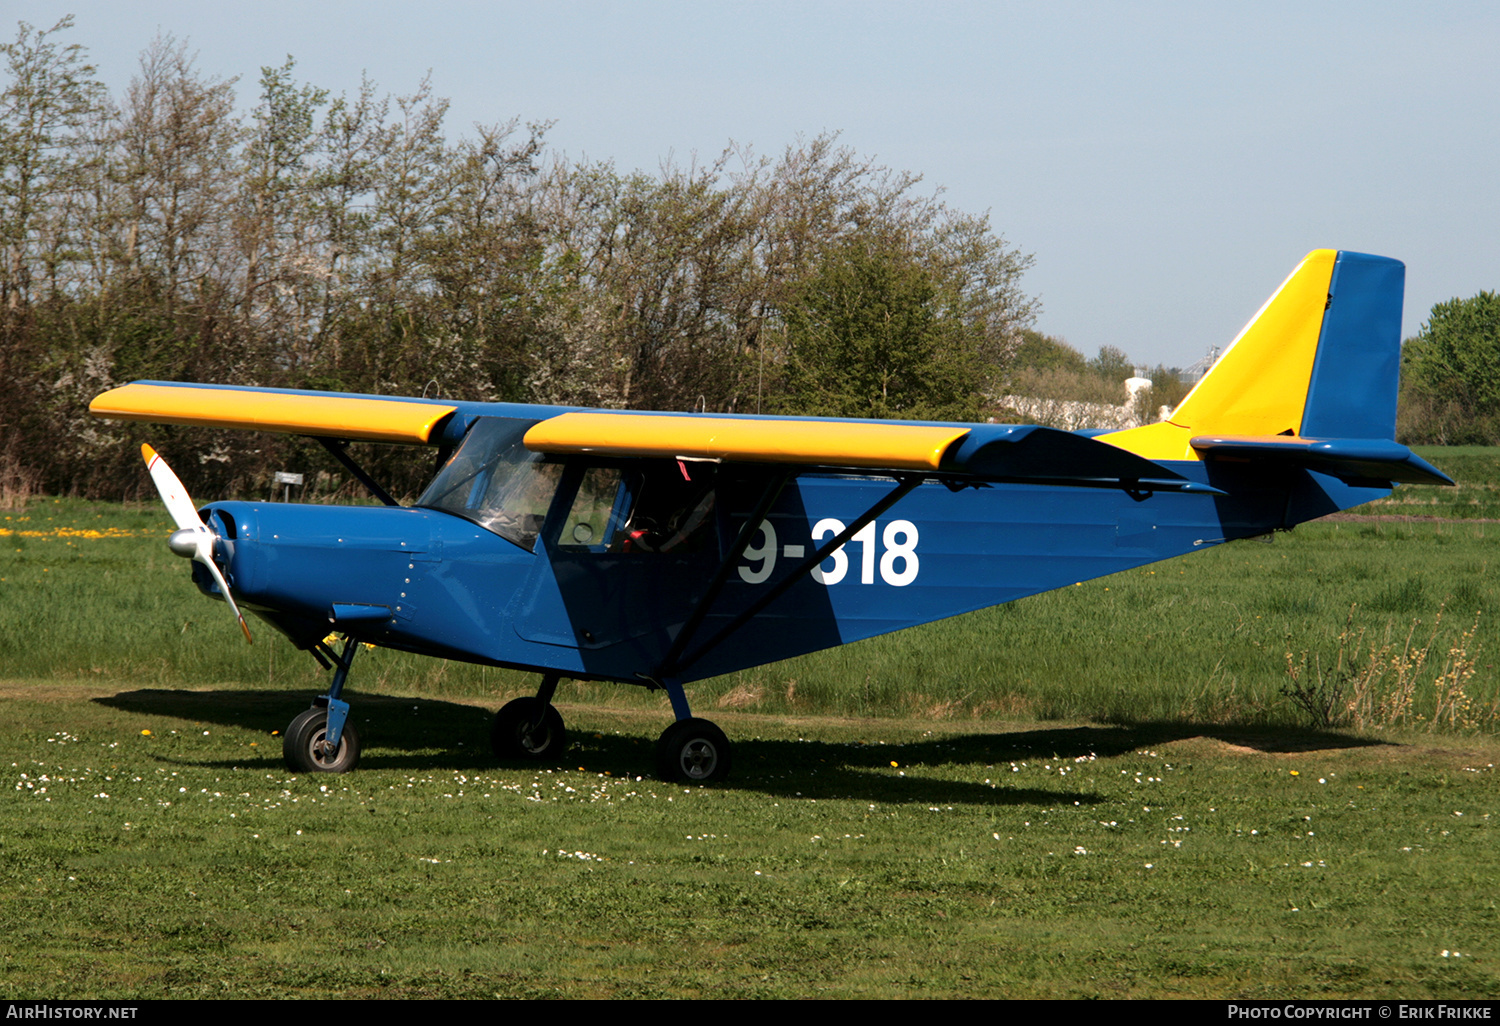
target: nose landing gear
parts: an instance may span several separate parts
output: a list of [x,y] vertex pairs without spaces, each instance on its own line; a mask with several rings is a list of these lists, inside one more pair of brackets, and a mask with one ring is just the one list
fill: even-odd
[[336,744],[329,740],[328,711],[315,705],[296,716],[285,732],[283,744],[283,755],[288,768],[295,772],[345,773],[355,768],[360,756],[359,740],[353,726],[346,723]]
[[343,773],[354,769],[359,760],[360,748],[357,734],[352,725],[347,722],[349,705],[338,698],[358,649],[358,642],[350,636],[345,642],[342,653],[334,654],[325,644],[322,651],[335,657],[336,669],[328,694],[315,700],[314,705],[294,718],[286,729],[283,742],[283,756],[287,768],[293,773]]

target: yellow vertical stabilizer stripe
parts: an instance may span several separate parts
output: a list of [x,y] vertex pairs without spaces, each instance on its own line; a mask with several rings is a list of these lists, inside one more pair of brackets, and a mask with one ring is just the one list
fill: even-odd
[[1148,459],[1193,460],[1199,458],[1188,443],[1193,436],[1207,434],[1267,436],[1299,431],[1316,354],[1337,251],[1319,249],[1309,254],[1246,326],[1214,366],[1165,422],[1102,435],[1098,438]]
[[456,407],[382,399],[345,397],[314,393],[272,393],[246,390],[132,383],[101,394],[90,403],[90,414],[100,418],[205,427],[248,429],[359,440],[426,445],[437,423],[454,411]]
[[937,470],[947,449],[968,434],[967,426],[918,426],[865,422],[753,420],[749,419],[576,412],[559,415],[535,425],[525,434],[525,446],[534,451],[557,454],[584,453],[618,456],[690,457],[872,469]]

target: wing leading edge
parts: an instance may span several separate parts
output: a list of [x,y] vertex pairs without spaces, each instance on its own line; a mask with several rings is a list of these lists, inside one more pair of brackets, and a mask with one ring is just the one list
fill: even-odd
[[644,413],[572,412],[540,422],[526,433],[525,445],[533,451],[554,454],[588,454],[628,457],[675,457],[831,466],[865,469],[939,470],[946,454],[969,434],[969,428],[960,425],[928,426],[855,421],[762,419],[710,416],[684,416]]

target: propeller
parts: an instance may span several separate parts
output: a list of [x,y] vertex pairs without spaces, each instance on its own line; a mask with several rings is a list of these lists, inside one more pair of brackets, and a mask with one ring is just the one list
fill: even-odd
[[217,536],[200,519],[195,508],[179,478],[151,446],[143,443],[141,450],[153,481],[169,514],[178,528],[169,538],[169,546],[175,554],[191,559],[204,566],[214,579],[235,615],[248,643],[253,643],[246,621],[233,598],[226,580],[212,558],[213,546]]

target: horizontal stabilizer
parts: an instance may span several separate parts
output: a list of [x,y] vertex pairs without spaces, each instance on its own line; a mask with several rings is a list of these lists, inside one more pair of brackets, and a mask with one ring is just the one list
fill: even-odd
[[1297,467],[1329,474],[1344,479],[1373,480],[1432,485],[1454,485],[1452,479],[1402,445],[1393,441],[1367,438],[1304,438],[1289,436],[1198,436],[1191,439],[1191,446],[1206,459],[1256,463],[1271,466]]

